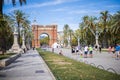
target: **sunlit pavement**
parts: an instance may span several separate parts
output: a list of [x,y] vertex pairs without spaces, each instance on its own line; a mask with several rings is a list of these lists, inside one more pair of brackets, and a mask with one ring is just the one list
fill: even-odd
[[55,80],[55,79],[54,77],[45,63],[42,58],[41,58],[36,50],[31,50],[27,51],[27,53],[23,54],[21,54],[23,55],[11,64],[2,70],[0,70],[0,80]]
[[[78,54],[80,53],[71,53],[71,50],[69,49],[60,48],[56,48],[55,47],[54,52],[58,54],[60,51],[61,49],[62,51],[62,53],[63,55],[78,61],[85,62],[83,63],[89,64],[93,66],[98,67],[102,69],[104,69],[115,73],[116,72],[118,74],[120,74],[120,59],[118,60],[117,60],[114,58],[112,52],[110,55],[108,52],[104,52],[100,53],[98,51],[94,51],[93,54],[93,58],[80,58],[82,57]],[[51,50],[53,49],[49,48],[46,50],[53,51]]]

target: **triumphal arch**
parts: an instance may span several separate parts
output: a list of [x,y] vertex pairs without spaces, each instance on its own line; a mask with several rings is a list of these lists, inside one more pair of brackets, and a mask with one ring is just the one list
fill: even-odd
[[47,34],[48,35],[50,40],[49,41],[49,45],[51,48],[52,44],[55,44],[53,43],[57,42],[57,25],[45,25],[47,26],[39,25],[32,25],[32,30],[33,36],[32,43],[32,47],[39,48],[40,46],[40,35],[43,34]]

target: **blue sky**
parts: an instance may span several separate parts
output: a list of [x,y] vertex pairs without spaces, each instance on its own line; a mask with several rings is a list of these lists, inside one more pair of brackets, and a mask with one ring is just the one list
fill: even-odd
[[58,26],[58,31],[62,31],[65,24],[68,24],[70,28],[74,30],[78,29],[79,25],[79,24],[81,21],[82,17],[86,15],[99,17],[100,16],[100,12],[103,11],[107,10],[111,14],[113,14],[120,10],[120,0],[27,0],[27,4],[22,6],[22,7],[19,5],[18,0],[16,0],[17,2],[17,4],[14,8],[12,5],[10,1],[11,0],[5,0],[4,11],[4,13],[8,14],[13,12],[13,10],[17,10],[17,9],[21,10],[27,14],[29,15],[29,20],[30,20],[32,24],[35,19],[36,19],[37,22],[36,23],[40,25],[57,24]]

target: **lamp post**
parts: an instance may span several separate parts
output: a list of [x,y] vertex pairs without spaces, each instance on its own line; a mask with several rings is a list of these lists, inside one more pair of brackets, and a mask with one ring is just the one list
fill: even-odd
[[68,46],[66,47],[70,48],[70,36],[67,38],[68,42]]
[[[30,31],[27,32],[26,44],[26,47],[29,51],[30,47]],[[28,32],[29,32],[29,33],[28,34]]]
[[92,33],[95,37],[95,44],[97,47],[98,49],[99,45],[98,40],[99,36],[98,27],[98,23],[100,22],[96,21],[95,20],[96,25],[95,23],[95,29],[96,27],[95,32],[89,27],[88,27]]
[[34,29],[34,48],[32,49],[35,49],[35,26]]
[[104,32],[104,35],[103,38],[104,36],[103,43],[104,48],[107,48],[107,42],[106,31],[106,27],[103,32]]
[[80,46],[80,42],[79,44],[80,40],[80,38],[78,36],[77,40],[78,38],[77,42],[78,40],[78,46]]
[[[21,31],[23,31],[22,36],[22,46],[21,47],[24,51],[25,52],[26,51],[25,40],[25,35],[24,34],[25,28],[21,27]],[[23,23],[25,23],[25,17],[22,19]],[[22,26],[23,26],[23,25],[22,24]]]
[[34,40],[34,46],[33,51],[35,48],[35,37]]
[[24,51],[25,52],[26,51],[25,40],[24,29],[21,30],[23,30],[22,41],[22,48]]
[[98,39],[99,35],[98,34],[98,26],[96,26],[96,33],[95,34],[96,46],[99,47]]

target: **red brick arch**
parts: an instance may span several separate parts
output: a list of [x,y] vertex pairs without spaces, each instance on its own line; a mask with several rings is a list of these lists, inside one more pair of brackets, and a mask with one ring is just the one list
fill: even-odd
[[57,42],[57,25],[45,25],[47,26],[39,25],[32,25],[33,38],[32,43],[32,47],[39,48],[40,46],[40,40],[39,39],[40,35],[46,33],[44,34],[48,34],[49,38],[50,38],[49,43],[50,48],[52,44],[56,42]]

